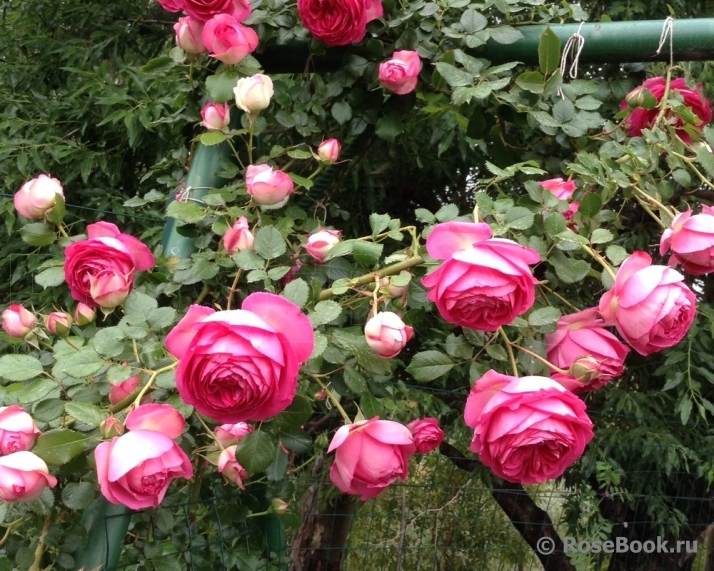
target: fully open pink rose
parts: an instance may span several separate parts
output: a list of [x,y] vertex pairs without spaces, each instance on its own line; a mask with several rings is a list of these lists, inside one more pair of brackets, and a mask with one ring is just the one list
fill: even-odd
[[423,278],[422,282],[425,287],[430,288],[427,298],[435,302],[441,316],[448,322],[478,330],[492,332],[509,323],[529,309],[535,301],[535,280],[528,266],[539,262],[540,258],[537,252],[506,239],[492,238],[489,226],[484,223],[447,222],[436,226],[427,239],[426,245],[428,253],[434,258],[446,260],[437,270]]
[[64,199],[63,188],[57,179],[42,174],[37,177],[25,183],[21,188],[14,196],[14,205],[19,214],[29,219],[35,220],[43,218],[44,215],[55,206],[57,194]]
[[31,416],[21,407],[17,405],[11,405],[6,407],[0,407],[0,456],[4,456],[15,452],[29,450],[34,446],[36,440],[42,433],[36,426]]
[[556,178],[543,181],[539,183],[542,187],[548,190],[560,200],[567,200],[571,198],[576,188],[575,181],[570,180],[565,182],[562,178]]
[[0,500],[8,502],[30,502],[38,498],[46,487],[54,488],[57,483],[56,477],[50,476],[46,463],[34,453],[27,451],[18,451],[8,455],[0,457]]
[[406,425],[412,434],[416,453],[424,454],[432,451],[439,447],[444,438],[443,430],[439,427],[439,421],[435,418],[429,416],[424,418],[415,420]]
[[306,251],[319,263],[323,262],[326,254],[341,240],[341,231],[324,228],[311,234],[309,237],[305,247]]
[[678,272],[665,266],[653,265],[651,257],[645,252],[635,252],[621,265],[612,288],[602,296],[599,306],[600,313],[608,325],[614,324],[625,341],[640,354],[645,356],[675,345],[685,337],[696,315],[696,299],[694,293],[683,283],[684,277]]
[[268,164],[261,164],[259,165],[249,165],[246,171],[246,185],[248,193],[257,204],[268,206],[282,204],[293,191],[294,187],[292,179],[285,173],[279,170],[275,171]]
[[230,65],[234,65],[240,62],[249,54],[255,50],[258,44],[258,36],[254,30],[241,25],[238,20],[229,14],[222,13],[213,17],[205,23],[202,33],[202,41],[206,49],[213,58]]
[[465,415],[466,424],[475,429],[471,450],[479,455],[480,460],[498,476],[508,481],[523,484],[540,483],[558,477],[581,456],[586,446],[593,436],[592,424],[585,411],[586,407],[583,401],[551,379],[544,377],[532,376],[516,378],[489,371],[483,378],[490,384],[505,383],[483,406],[476,416],[467,408]]
[[421,67],[421,63],[418,52],[414,51],[405,50],[393,52],[392,59],[379,65],[379,80],[382,85],[389,90],[399,95],[408,94],[416,88],[418,77]]
[[406,480],[408,473],[408,456],[414,449],[413,437],[408,428],[397,422],[375,418],[361,421],[341,427],[334,436],[327,452],[337,451],[330,472],[330,478],[334,485],[344,493],[361,496],[362,501],[378,496],[388,486],[399,478]]
[[669,266],[674,267],[679,264],[687,274],[698,276],[714,272],[714,215],[710,207],[704,206],[701,214],[692,215],[691,210],[678,214],[674,219],[670,227],[664,231],[660,244],[660,254],[664,256],[671,249],[672,255],[669,261]]
[[512,380],[512,377],[501,374],[493,370],[489,370],[481,377],[476,382],[472,388],[467,398],[464,414],[465,424],[470,427],[474,427],[487,403],[495,395]]
[[[190,16],[200,21],[207,21],[217,15],[224,14],[232,16],[239,22],[247,19],[251,12],[250,0],[181,0],[183,5],[182,9]],[[178,2],[178,0],[167,0],[170,2]]]
[[132,236],[120,232],[114,224],[103,222],[98,222],[87,227],[88,239],[72,243],[65,251],[65,262],[64,266],[65,278],[73,298],[91,307],[114,307],[123,301],[131,290],[136,272],[149,269],[155,265],[154,255],[142,242]]
[[314,347],[314,335],[311,323],[295,304],[282,297],[268,293],[255,293],[245,298],[241,310],[219,311],[192,305],[186,315],[167,336],[166,345],[169,351],[180,360],[176,375],[177,388],[184,402],[193,406],[201,413],[222,423],[234,423],[248,420],[261,421],[271,417],[288,407],[294,398],[299,365],[308,359]]
[[238,444],[245,436],[254,430],[254,427],[244,422],[240,422],[233,424],[226,424],[216,427],[214,433],[218,441],[224,448],[234,444]]
[[331,46],[342,46],[361,41],[365,36],[367,23],[383,15],[383,8],[380,0],[298,0],[298,12],[303,25],[315,38]]
[[218,465],[218,471],[230,481],[236,484],[241,490],[245,490],[244,482],[249,476],[247,471],[237,460],[235,456],[237,445],[233,445],[224,449],[219,456]]
[[569,369],[576,384],[565,387],[576,393],[596,390],[622,374],[624,367],[624,361],[629,351],[628,347],[616,338],[613,334],[606,330],[604,321],[598,318],[598,308],[589,308],[582,311],[562,317],[555,332],[545,335],[548,361],[557,367],[563,369]]
[[206,49],[202,40],[202,35],[204,22],[188,16],[180,18],[174,26],[174,30],[176,35],[176,43],[178,47],[182,49],[188,54],[198,54],[205,53]]
[[182,415],[175,408],[168,404],[160,404],[150,403],[148,404],[143,404],[129,413],[125,421],[125,427],[129,430],[150,430],[162,433],[170,438],[178,438],[183,432],[185,425],[185,421]]
[[[695,127],[702,127],[710,123],[712,119],[712,112],[709,101],[702,95],[700,87],[696,90],[687,87],[685,78],[675,78],[670,83],[670,99],[677,93],[682,97],[684,104],[690,108],[698,120],[693,123]],[[652,128],[659,113],[659,106],[649,110],[638,106],[623,121],[623,125],[629,136],[640,136],[643,129]],[[645,81],[643,85],[632,92],[621,102],[620,109],[625,110],[630,108],[630,103],[637,99],[636,95],[644,88],[650,91],[659,104],[664,96],[666,81],[664,77],[655,77]],[[666,114],[667,122],[676,128],[678,136],[686,142],[691,142],[691,137],[684,129],[685,123],[681,117],[675,116],[668,110]]]
[[242,216],[227,230],[223,237],[223,243],[224,247],[229,254],[234,254],[243,250],[252,250],[254,243],[254,236],[251,231],[246,217]]
[[18,338],[22,339],[37,325],[38,321],[36,316],[19,304],[12,304],[5,309],[2,314],[2,327],[5,332],[12,337]]
[[365,326],[365,337],[368,344],[381,358],[391,358],[399,354],[404,347],[413,336],[413,328],[404,324],[401,318],[396,314],[392,312],[379,312],[378,314],[369,319]]

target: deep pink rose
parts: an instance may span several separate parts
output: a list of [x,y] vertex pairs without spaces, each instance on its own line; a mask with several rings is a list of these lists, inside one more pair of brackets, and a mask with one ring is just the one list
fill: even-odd
[[685,337],[696,315],[696,299],[694,293],[683,283],[684,277],[678,272],[665,266],[653,265],[651,257],[645,252],[635,252],[623,262],[618,272],[612,289],[602,296],[599,306],[600,313],[608,325],[615,325],[619,333],[631,347],[644,356],[654,353],[677,344]]
[[237,19],[227,14],[218,14],[206,22],[202,32],[202,41],[206,49],[212,57],[226,64],[233,65],[238,63],[255,50],[258,44],[258,36],[254,30],[241,25]]
[[103,222],[98,222],[87,227],[88,239],[72,243],[65,251],[65,279],[70,288],[72,297],[91,308],[98,307],[112,308],[123,302],[132,287],[136,272],[149,269],[155,265],[154,255],[142,242],[132,236],[120,232],[114,224]]
[[176,35],[176,43],[178,47],[182,49],[188,54],[198,54],[205,53],[206,49],[202,40],[202,34],[205,23],[188,16],[179,19],[174,26],[174,30]]
[[401,318],[396,314],[392,312],[379,312],[366,323],[364,331],[366,340],[371,349],[375,351],[381,358],[391,358],[399,354],[404,347],[413,336],[413,328],[404,324]]
[[365,36],[367,23],[383,15],[383,8],[380,0],[298,0],[298,12],[303,25],[315,38],[331,46],[341,46],[361,41]]
[[224,448],[238,443],[248,434],[254,430],[254,427],[244,422],[241,422],[233,424],[226,424],[216,427],[214,433],[218,441]]
[[232,423],[250,420],[262,421],[275,415],[289,406],[295,395],[299,365],[308,359],[314,347],[314,335],[311,323],[295,304],[280,296],[263,292],[250,294],[243,303],[241,310],[219,311],[195,305],[190,306],[188,313],[167,336],[166,345],[169,351],[181,361],[176,372],[177,388],[184,402],[193,406],[201,413],[219,422]]
[[432,451],[439,447],[444,438],[443,430],[439,427],[439,421],[435,418],[429,416],[424,418],[415,420],[406,425],[412,434],[416,453],[424,454]]
[[223,243],[224,247],[229,254],[234,254],[245,249],[252,250],[254,245],[254,236],[251,231],[246,217],[242,216],[227,230],[223,237]]
[[313,257],[318,263],[322,263],[327,253],[337,244],[341,241],[341,231],[324,228],[311,234],[308,239],[305,248],[309,255]]
[[47,466],[43,460],[33,453],[28,451],[18,451],[8,455],[0,457],[0,500],[8,502],[30,502],[38,498],[47,485],[51,488],[55,487],[57,483],[56,478],[50,475]]
[[539,183],[542,187],[548,190],[560,200],[567,200],[571,198],[576,189],[575,181],[570,180],[565,182],[562,178],[556,178],[543,181]]
[[[250,0],[182,0],[182,9],[190,16],[200,21],[207,21],[217,15],[223,14],[232,16],[239,22],[243,22],[251,13]],[[175,0],[168,0],[171,2],[177,1]]]
[[30,450],[34,445],[36,440],[42,433],[36,426],[31,416],[21,407],[17,405],[12,405],[5,407],[0,407],[0,457],[20,451]]
[[202,124],[207,130],[220,131],[228,126],[230,122],[230,112],[229,105],[226,103],[221,104],[215,103],[206,103],[201,110]]
[[[699,87],[695,90],[688,88],[684,78],[677,78],[670,81],[670,98],[677,91],[685,103],[699,119],[693,124],[697,127],[702,127],[710,123],[712,119],[712,112],[709,100],[702,95]],[[637,107],[622,121],[628,135],[633,137],[642,135],[642,130],[652,127],[660,111],[658,107],[648,109]],[[655,77],[645,81],[643,85],[632,91],[620,105],[621,110],[627,110],[630,106],[627,100],[632,100],[634,95],[644,88],[650,91],[659,104],[664,96],[666,81],[664,77]],[[691,136],[684,130],[685,122],[679,117],[675,116],[668,110],[666,114],[667,122],[675,127],[678,136],[685,142],[691,142]]]
[[622,374],[624,367],[624,361],[629,351],[628,347],[616,338],[613,334],[606,330],[604,321],[598,318],[598,308],[593,307],[561,318],[556,331],[545,335],[548,361],[559,368],[568,370],[577,384],[565,387],[577,393],[596,390]]
[[36,316],[19,304],[12,304],[5,309],[2,314],[2,327],[5,332],[12,337],[23,339],[37,325],[38,321]]
[[399,95],[408,94],[416,88],[418,77],[421,67],[421,62],[418,53],[414,51],[403,50],[394,52],[391,60],[380,64],[379,71],[379,81],[385,88]]
[[72,324],[72,319],[70,315],[64,312],[56,311],[47,315],[45,319],[45,326],[49,333],[55,335],[66,336],[70,331]]
[[158,0],[159,4],[168,12],[179,12],[184,10],[184,0]]
[[427,239],[426,246],[430,257],[446,260],[439,268],[422,279],[423,286],[431,289],[426,297],[435,302],[441,316],[448,322],[478,330],[489,332],[496,331],[500,326],[509,324],[518,316],[526,312],[535,302],[535,285],[537,281],[533,276],[528,265],[538,263],[541,259],[536,251],[506,239],[492,238],[489,226],[484,223],[447,222],[436,226]]
[[249,476],[247,471],[237,460],[235,456],[237,445],[232,445],[221,451],[218,462],[218,471],[230,481],[236,484],[241,490],[245,490],[244,482]]
[[672,222],[670,227],[664,231],[660,244],[660,253],[663,257],[671,248],[672,254],[668,264],[672,267],[680,264],[684,271],[691,275],[700,276],[714,271],[714,217],[708,207],[704,207],[701,214],[693,215],[691,210],[678,214]]
[[275,170],[267,164],[262,164],[258,165],[249,165],[246,171],[246,185],[248,194],[252,197],[255,202],[261,205],[270,206],[282,204],[292,193],[294,189],[294,184],[291,178],[285,173],[279,170]]
[[375,418],[343,426],[335,433],[327,452],[337,451],[330,472],[330,478],[334,485],[344,493],[361,496],[363,501],[377,496],[398,479],[406,480],[408,473],[408,456],[414,449],[413,437],[408,428],[397,422]]
[[471,389],[466,402],[464,416],[466,425],[470,427],[474,427],[481,413],[488,402],[495,395],[512,380],[512,378],[501,374],[493,370],[488,370],[482,377],[477,380]]
[[[516,378],[490,371],[482,378],[495,385],[499,376],[505,384],[486,402],[474,418],[473,410],[465,412],[466,424],[475,429],[471,450],[479,455],[481,462],[488,467],[499,477],[511,482],[526,484],[541,483],[559,476],[582,455],[586,445],[593,437],[592,423],[585,412],[586,406],[582,400],[553,380],[545,377],[531,376]],[[483,396],[492,391],[484,391]]]
[[42,219],[46,213],[52,209],[56,203],[56,196],[59,195],[64,199],[63,188],[59,180],[42,174],[37,177],[25,183],[21,188],[14,196],[14,205],[19,214],[29,219],[34,220]]

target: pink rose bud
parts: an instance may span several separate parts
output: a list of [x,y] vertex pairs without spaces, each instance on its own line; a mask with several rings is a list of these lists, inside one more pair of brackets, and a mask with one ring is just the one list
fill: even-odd
[[273,171],[272,167],[266,164],[248,166],[246,173],[246,183],[248,195],[251,195],[254,201],[259,204],[269,206],[282,203],[293,192],[294,188],[293,181],[287,174],[280,171]]
[[88,325],[94,321],[96,317],[96,311],[80,301],[75,309],[74,316],[74,321],[77,325],[82,326]]
[[324,391],[319,391],[314,394],[314,399],[318,401],[324,401],[326,397],[326,395]]
[[258,36],[254,30],[241,25],[233,15],[222,13],[214,16],[205,23],[201,36],[203,44],[212,57],[229,65],[234,65],[240,62],[249,54],[255,50],[258,44]]
[[12,405],[5,407],[0,407],[0,456],[4,456],[10,454],[21,451],[30,450],[34,445],[36,440],[42,433],[36,426],[31,416],[21,407],[17,405]]
[[254,236],[250,230],[248,222],[246,217],[242,216],[234,223],[233,227],[227,230],[223,237],[223,245],[227,252],[231,255],[243,250],[253,250]]
[[368,345],[383,358],[390,358],[396,356],[413,336],[413,328],[405,325],[399,316],[392,312],[380,312],[370,319],[365,326],[365,335]]
[[289,503],[279,498],[274,498],[271,503],[269,510],[272,513],[278,516],[282,516],[287,512],[289,507]]
[[331,164],[335,162],[339,159],[341,148],[341,144],[336,138],[331,138],[321,143],[317,151],[320,160],[328,164]]
[[274,92],[272,80],[269,76],[261,74],[256,74],[249,77],[239,79],[236,86],[233,90],[237,106],[245,112],[254,115],[267,108],[269,105]]
[[45,319],[45,327],[52,335],[66,336],[70,331],[72,324],[72,320],[71,316],[63,312],[51,312]]
[[100,432],[105,439],[111,439],[123,435],[125,430],[123,423],[115,417],[111,416],[101,423],[100,427]]
[[201,123],[207,130],[220,131],[228,126],[230,122],[230,114],[229,105],[226,103],[221,104],[213,103],[208,103],[203,106],[201,113],[203,121]]
[[[380,282],[381,287],[386,288],[390,298],[394,299],[401,298],[405,298],[408,290],[409,285],[401,286],[397,286],[393,284],[391,278],[385,276]],[[409,272],[403,271],[399,275],[409,274]]]
[[32,452],[26,451],[18,451],[8,455],[0,457],[0,500],[11,502],[30,502],[38,498],[47,486],[51,488],[55,487],[57,483],[56,478],[50,475],[48,468],[44,461]]
[[239,422],[234,424],[223,424],[215,429],[214,433],[218,441],[224,448],[238,443],[248,434],[254,430],[254,427],[244,422]]
[[578,359],[573,363],[568,372],[578,381],[584,384],[592,383],[592,382],[600,377],[601,362],[592,356],[586,356]]
[[109,399],[111,404],[114,405],[120,402],[133,393],[139,386],[139,376],[133,376],[125,381],[117,383],[110,383],[110,388]]
[[132,283],[127,280],[125,276],[110,270],[106,270],[101,272],[94,276],[90,276],[90,296],[99,307],[109,309],[119,306],[127,299],[132,287]]
[[680,264],[683,270],[690,275],[698,276],[714,272],[714,217],[708,207],[703,207],[702,213],[693,215],[691,210],[678,214],[672,222],[670,227],[663,233],[660,244],[660,253],[663,257],[671,249],[672,255],[669,262],[670,268]]
[[2,312],[2,328],[7,334],[13,337],[23,339],[38,323],[36,316],[22,306],[17,304],[12,304]]
[[326,254],[337,244],[341,241],[341,232],[336,230],[323,229],[310,235],[305,247],[307,252],[319,263],[323,262]]
[[174,30],[176,34],[176,43],[178,47],[182,49],[188,54],[196,55],[207,52],[202,40],[202,34],[204,26],[204,22],[195,19],[189,16],[179,18],[178,22],[174,26]]
[[393,92],[399,95],[408,94],[416,88],[418,77],[421,67],[421,62],[417,51],[394,51],[392,59],[379,65],[379,80],[384,87]]
[[415,420],[406,425],[413,437],[416,453],[424,454],[432,451],[439,447],[444,438],[443,430],[439,427],[439,422],[436,418],[430,417]]
[[570,180],[565,182],[562,178],[556,178],[543,181],[539,183],[543,188],[548,190],[560,200],[567,200],[571,198],[576,188],[575,181]]
[[234,483],[242,490],[246,489],[243,482],[249,477],[248,472],[236,461],[235,452],[238,445],[233,445],[223,450],[219,456],[218,465],[218,470],[225,478]]
[[56,205],[56,195],[60,195],[64,199],[63,189],[59,180],[42,174],[37,177],[25,183],[21,188],[14,196],[14,205],[19,214],[31,220],[37,220],[43,218],[44,215]]

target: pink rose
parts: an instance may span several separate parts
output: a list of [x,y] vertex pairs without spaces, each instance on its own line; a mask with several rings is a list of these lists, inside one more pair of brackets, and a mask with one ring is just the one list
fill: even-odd
[[557,367],[563,369],[570,369],[571,376],[576,381],[576,385],[565,387],[577,393],[596,390],[622,374],[624,367],[624,361],[629,351],[628,347],[616,338],[613,334],[606,330],[604,321],[597,317],[598,308],[589,308],[582,311],[562,317],[555,332],[545,335],[548,361]]
[[136,272],[149,269],[155,265],[154,255],[142,242],[132,236],[121,233],[113,223],[99,222],[87,227],[88,239],[72,243],[65,251],[65,279],[70,288],[72,297],[91,308],[100,307],[110,308],[122,303],[132,288]]
[[535,300],[535,285],[537,281],[532,275],[528,265],[538,263],[540,258],[537,252],[506,239],[492,238],[489,226],[484,223],[447,222],[436,226],[429,236],[426,243],[427,251],[433,258],[446,260],[439,268],[422,279],[423,286],[431,288],[427,297],[436,304],[441,316],[448,322],[482,331],[493,332],[503,325],[507,325],[530,308]]
[[224,447],[239,443],[245,436],[254,430],[254,427],[244,422],[240,422],[233,424],[226,424],[216,427],[214,433],[219,443]]
[[341,46],[361,41],[365,36],[367,23],[383,15],[383,8],[380,0],[298,0],[298,12],[303,25],[315,38],[331,46]]
[[416,87],[421,66],[419,55],[416,51],[403,50],[394,52],[391,60],[390,60],[379,65],[379,81],[385,88],[399,95],[407,94],[413,91]]
[[444,438],[443,430],[439,427],[439,422],[436,418],[430,417],[415,420],[406,425],[412,435],[416,453],[425,454],[438,448]]
[[250,165],[246,171],[246,182],[247,192],[257,204],[269,206],[280,204],[294,191],[294,185],[292,180],[286,173],[279,171],[273,171],[272,167],[266,164]]
[[229,105],[226,103],[221,104],[213,103],[206,103],[201,110],[202,119],[203,119],[201,124],[208,130],[221,131],[229,125],[230,121],[230,114]]
[[201,413],[221,423],[234,423],[248,420],[261,421],[274,416],[289,406],[295,395],[299,365],[308,359],[314,347],[314,335],[311,323],[295,304],[280,296],[263,292],[250,294],[243,303],[241,310],[217,311],[210,308],[192,305],[187,313],[166,338],[166,345],[170,353],[181,361],[176,371],[177,388],[184,402],[193,406]]
[[178,21],[174,26],[174,30],[176,35],[176,43],[178,47],[182,49],[188,54],[198,54],[205,53],[206,49],[203,43],[202,34],[204,26],[204,22],[191,17],[192,16],[180,17]]
[[133,376],[122,382],[114,383],[110,383],[109,401],[113,405],[117,404],[130,395],[139,387],[139,376]]
[[614,324],[620,334],[631,347],[644,356],[654,353],[677,344],[685,337],[696,315],[696,299],[694,293],[683,283],[684,277],[678,272],[665,266],[653,265],[651,257],[645,252],[635,252],[623,262],[618,272],[612,289],[602,296],[599,306],[600,313],[608,325]]
[[45,326],[50,334],[64,336],[68,334],[72,325],[72,317],[66,313],[57,311],[55,312],[51,312],[45,319]]
[[224,477],[238,486],[242,490],[246,489],[243,482],[250,476],[242,465],[236,460],[235,453],[238,445],[232,445],[222,451],[219,457],[218,464],[218,470]]
[[366,323],[364,330],[367,343],[381,358],[391,358],[399,354],[404,347],[413,336],[413,328],[404,324],[404,323],[398,315],[392,312],[379,312]]
[[414,448],[413,437],[408,428],[397,422],[375,418],[364,420],[343,426],[336,432],[330,444],[328,452],[336,451],[335,458],[330,471],[330,478],[334,485],[344,493],[361,496],[362,501],[378,496],[392,483],[398,479],[406,480],[408,473],[408,456]]
[[246,217],[242,216],[234,223],[233,227],[227,230],[223,237],[223,245],[227,252],[231,255],[243,250],[252,250],[254,243],[254,237],[251,231]]
[[321,161],[327,164],[335,163],[339,158],[341,147],[341,143],[335,137],[322,142],[318,148],[317,153]]
[[543,181],[539,183],[543,188],[548,190],[560,200],[567,200],[571,198],[576,188],[575,181],[570,180],[565,182],[562,178],[556,178]]
[[51,488],[55,487],[57,483],[56,478],[50,475],[47,466],[43,460],[33,453],[28,451],[18,451],[0,458],[0,500],[8,502],[30,502],[38,498],[47,486]]
[[168,12],[179,12],[184,10],[184,4],[183,0],[158,0],[159,4]]
[[672,255],[669,261],[670,268],[680,264],[685,272],[691,275],[700,276],[714,271],[714,217],[708,207],[704,207],[701,214],[693,215],[691,210],[678,214],[672,222],[670,227],[664,231],[660,244],[660,255],[664,256],[671,248]]
[[83,326],[87,325],[93,322],[96,317],[96,311],[84,303],[80,302],[75,309],[74,316],[74,322],[78,324],[76,325]]
[[337,230],[332,230],[325,228],[324,229],[317,231],[310,235],[305,247],[308,254],[314,258],[319,263],[323,262],[326,254],[337,244],[341,241],[341,232]]
[[23,339],[33,328],[37,326],[38,321],[36,316],[19,304],[12,304],[2,312],[2,327],[5,332],[12,337]]
[[31,449],[34,445],[36,440],[42,433],[36,426],[33,419],[22,407],[15,405],[11,405],[6,407],[0,407],[0,456],[4,456],[12,453]]
[[479,455],[481,462],[488,467],[499,477],[511,482],[526,484],[541,483],[559,476],[582,455],[587,444],[593,437],[592,424],[585,411],[586,407],[582,400],[553,380],[545,377],[531,376],[516,378],[490,371],[476,383],[472,394],[487,396],[492,390],[480,391],[478,386],[483,378],[491,386],[500,385],[500,389],[477,410],[473,399],[471,411],[468,402],[465,414],[466,424],[475,429],[471,450]]
[[[684,78],[677,78],[670,81],[670,98],[678,91],[687,107],[697,116],[698,120],[694,122],[694,126],[702,127],[710,123],[712,119],[712,112],[709,101],[702,94],[699,87],[695,90],[688,88]],[[642,129],[652,128],[659,113],[659,108],[647,109],[637,106],[623,121],[623,125],[629,136],[635,137],[642,135]],[[626,110],[631,108],[628,101],[633,101],[643,88],[650,91],[659,105],[664,95],[666,81],[664,77],[655,77],[645,81],[643,86],[636,88],[621,102],[620,109]],[[683,129],[686,125],[682,118],[674,116],[669,109],[666,113],[667,123],[675,127],[677,135],[684,141],[688,143],[692,141],[691,136]]]
[[21,188],[14,196],[14,205],[19,214],[29,219],[34,220],[42,219],[45,214],[55,206],[56,200],[56,196],[59,195],[64,199],[63,189],[59,180],[55,179],[43,174],[25,183]]
[[233,16],[223,13],[214,16],[206,22],[202,32],[202,40],[206,49],[212,57],[226,64],[233,65],[243,60],[247,55],[255,50],[258,44],[258,36],[253,29],[243,26]]
[[[190,16],[200,21],[206,22],[217,15],[229,15],[241,22],[248,18],[251,12],[250,0],[183,0],[183,5],[182,9]],[[168,0],[172,2],[176,0]]]
[[172,480],[176,478],[192,478],[193,468],[187,454],[172,440],[182,433],[184,426],[183,417],[169,405],[143,405],[128,414],[125,424],[129,432],[110,441],[100,443],[95,450],[98,479],[102,493],[107,500],[115,504],[122,504],[132,509],[156,507],[161,503]]

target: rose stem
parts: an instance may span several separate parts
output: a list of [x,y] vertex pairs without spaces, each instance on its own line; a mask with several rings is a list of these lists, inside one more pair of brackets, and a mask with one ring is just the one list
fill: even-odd
[[592,249],[585,245],[581,245],[581,248],[591,255],[605,270],[615,282],[617,276],[611,267],[603,257]]
[[547,366],[551,369],[559,373],[564,374],[569,374],[567,371],[554,365],[546,359],[535,353],[515,343],[510,343],[511,346],[516,348],[538,360]]
[[151,387],[157,376],[162,373],[172,370],[180,363],[176,361],[170,365],[164,367],[157,370],[152,373],[149,379],[146,384],[141,390],[134,401],[134,407],[137,408],[140,406],[140,402],[143,397],[148,391]]
[[321,387],[341,414],[347,425],[352,424],[352,421],[349,416],[341,405],[339,401],[332,391],[316,376],[310,375]]
[[513,351],[511,345],[511,343],[503,327],[499,327],[498,331],[501,336],[506,344],[506,349],[509,355],[509,356],[513,370],[514,376],[519,377],[517,365]]

